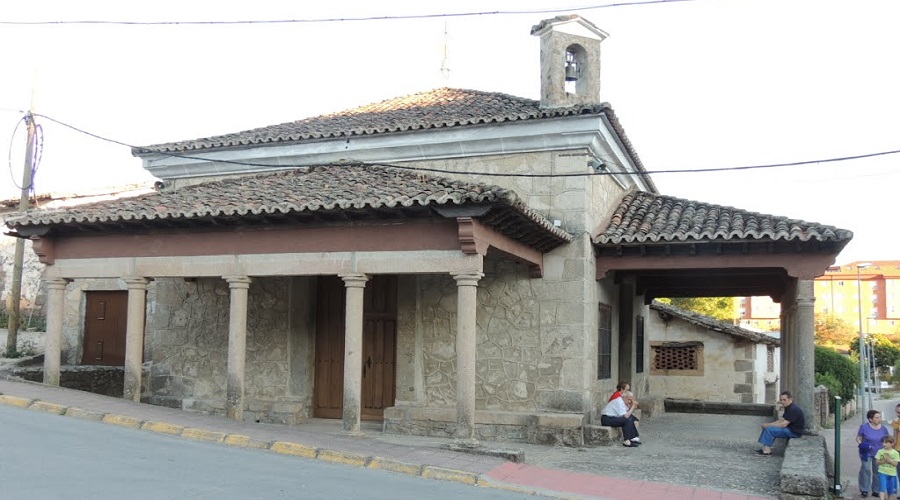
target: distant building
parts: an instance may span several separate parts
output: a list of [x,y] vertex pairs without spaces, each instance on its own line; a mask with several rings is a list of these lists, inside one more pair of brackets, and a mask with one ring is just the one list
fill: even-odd
[[[815,312],[832,316],[858,328],[861,306],[864,332],[884,334],[900,333],[900,260],[864,261],[829,267],[824,275],[815,279]],[[740,326],[758,328],[764,330],[779,330],[781,306],[768,297],[741,297],[736,302],[736,315],[740,320]]]

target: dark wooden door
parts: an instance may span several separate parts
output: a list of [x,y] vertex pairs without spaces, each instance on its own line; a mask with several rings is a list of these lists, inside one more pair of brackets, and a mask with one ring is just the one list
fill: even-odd
[[86,292],[86,309],[84,327],[84,346],[82,360],[82,365],[124,366],[127,316],[127,291],[99,291],[95,292]]
[[[383,420],[383,409],[394,404],[395,389],[396,315],[397,280],[395,276],[375,275],[367,284],[364,295],[363,336],[361,395],[362,402],[361,419]],[[343,410],[343,386],[345,289],[343,281],[338,277],[320,277],[318,285],[314,401],[314,416],[326,418],[341,418]]]

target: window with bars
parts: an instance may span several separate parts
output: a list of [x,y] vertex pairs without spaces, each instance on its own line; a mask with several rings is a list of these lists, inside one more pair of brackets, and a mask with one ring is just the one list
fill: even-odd
[[635,325],[636,339],[635,362],[635,373],[644,373],[644,347],[645,343],[644,324],[644,319],[642,315],[637,315]]
[[597,378],[600,380],[611,378],[612,342],[612,315],[611,308],[608,304],[599,303],[599,310],[598,333],[598,373]]
[[767,372],[774,372],[774,346],[769,345],[771,346],[767,346]]
[[653,342],[651,346],[651,374],[664,375],[703,375],[703,344],[699,342]]

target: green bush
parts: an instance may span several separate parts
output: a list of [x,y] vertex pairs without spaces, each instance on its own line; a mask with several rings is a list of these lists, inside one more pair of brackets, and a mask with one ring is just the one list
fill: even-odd
[[834,414],[835,408],[835,402],[834,397],[841,395],[841,382],[833,375],[829,373],[815,373],[815,382],[816,386],[825,386],[829,392],[829,412]]
[[[819,346],[815,346],[815,369],[817,384],[820,375],[832,377],[840,386],[834,388],[843,400],[846,401],[853,399],[856,395],[859,385],[859,365],[848,357],[839,353],[833,349]],[[827,383],[822,383],[831,390],[833,388]]]
[[[40,314],[34,314],[32,310],[20,310],[19,325],[19,331],[24,331],[29,329],[33,329],[39,331],[46,331],[46,320],[44,316]],[[7,310],[0,308],[0,328],[8,328],[9,324],[9,315]]]

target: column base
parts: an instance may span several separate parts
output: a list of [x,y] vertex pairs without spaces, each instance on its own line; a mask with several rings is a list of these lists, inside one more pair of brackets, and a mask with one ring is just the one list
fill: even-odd
[[481,443],[475,438],[454,438],[453,445],[460,448],[473,449],[481,447]]

